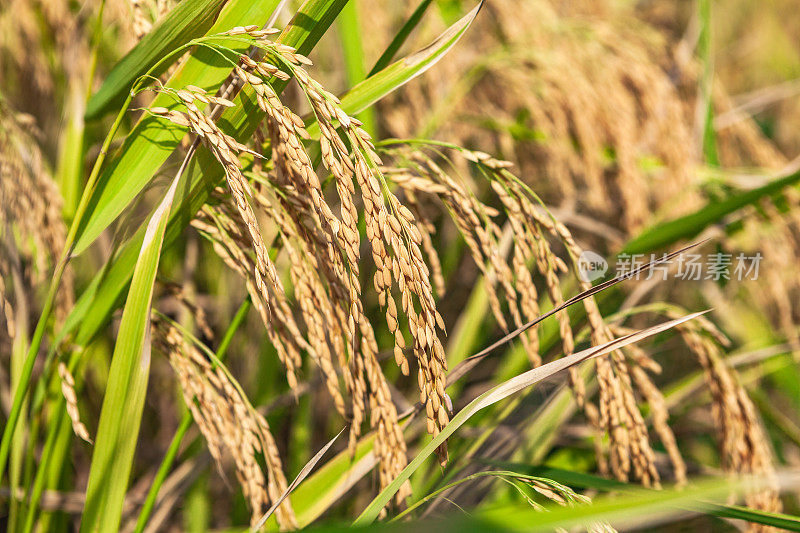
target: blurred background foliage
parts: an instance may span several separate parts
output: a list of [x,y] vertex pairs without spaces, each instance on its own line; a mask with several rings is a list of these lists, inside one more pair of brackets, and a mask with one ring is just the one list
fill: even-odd
[[[536,0],[488,0],[464,37],[436,66],[357,115],[374,139],[437,139],[506,160],[583,247],[610,259],[621,253],[662,253],[692,240],[709,238],[700,251],[763,256],[758,280],[638,281],[616,286],[598,300],[607,320],[631,314],[623,326],[642,329],[653,316],[674,318],[677,310],[711,309],[708,329],[719,329],[726,343],[718,355],[752,399],[755,412],[740,415],[764,429],[771,465],[740,470],[777,476],[800,469],[800,303],[800,196],[794,183],[768,188],[779,177],[794,176],[800,167],[800,12],[793,1]],[[64,235],[114,114],[85,119],[87,97],[97,90],[119,60],[175,7],[171,0],[0,0],[0,110],[15,121],[31,183],[23,186],[41,192],[34,179],[52,175],[63,200],[45,198],[41,210],[60,204]],[[411,503],[455,480],[491,468],[530,470],[594,497],[606,490],[597,475],[610,476],[595,450],[608,446],[608,436],[598,435],[559,379],[495,405],[465,425],[451,441],[452,464],[443,469],[431,461],[413,475]],[[301,386],[292,391],[257,313],[249,312],[231,343],[226,364],[253,404],[268,419],[287,473],[295,473],[342,427],[317,373],[309,363]],[[459,0],[412,2],[351,0],[311,54],[313,75],[333,94],[342,94],[365,78],[404,23],[422,3],[424,15],[397,52],[398,59],[424,47],[474,6]],[[713,394],[701,376],[716,366],[716,354],[703,364],[683,335],[662,333],[641,345],[663,370],[652,379],[664,395],[671,428],[692,478],[733,470],[714,435]],[[216,347],[248,294],[245,286],[197,232],[190,229],[162,253],[155,308],[195,330],[198,308],[214,336],[199,335],[204,343]],[[250,513],[229,466],[217,470],[196,428],[188,428],[147,530],[201,531],[247,525]],[[443,341],[451,366],[497,339],[501,333],[489,311],[479,269],[446,214],[431,214],[446,287],[437,303],[450,335]],[[164,357],[154,357],[122,530],[130,531],[186,410],[169,363]],[[330,492],[298,489],[292,500],[296,510],[323,502],[304,516],[336,525],[358,515],[378,490],[375,475],[343,473],[349,460],[345,443],[336,443],[337,457],[319,471]],[[172,157],[160,170],[158,179],[87,252],[72,261],[70,298],[83,294],[95,273],[156,206],[181,160]],[[93,449],[65,432],[68,460],[47,486],[39,524],[42,530],[71,531],[80,512]],[[517,480],[477,477],[419,508],[414,516],[429,518],[473,509],[496,527],[500,509],[527,506]],[[75,372],[82,421],[95,434],[120,313],[110,325],[91,340]],[[32,331],[57,253],[44,242],[27,242],[22,235],[18,279],[27,303],[16,319],[16,340]],[[528,357],[513,343],[478,367],[450,391],[457,411],[492,385],[528,369]],[[687,518],[678,512],[659,527],[726,530],[743,525],[727,510]],[[399,411],[410,404],[416,382],[390,363],[383,366]],[[3,343],[2,407],[7,415],[18,347],[8,334]],[[454,159],[452,165],[489,207],[502,208],[487,182],[473,179],[468,160]],[[560,354],[558,324],[552,319],[541,326],[543,356]],[[783,514],[799,514],[796,480],[786,482],[781,499]],[[291,84],[281,98],[302,117],[311,110],[298,88]],[[668,466],[668,446],[654,439],[657,462],[667,484],[676,481]],[[23,488],[40,456],[35,452],[17,459]],[[418,425],[406,430],[411,458],[426,441]],[[112,151],[132,129],[142,111],[126,113]],[[588,339],[584,317],[575,311],[572,325],[582,346]],[[631,497],[635,526],[653,509]],[[528,479],[531,499],[560,501]],[[275,24],[282,28],[298,6],[289,1]],[[48,418],[25,421],[43,440]],[[562,276],[566,298],[579,291],[575,279]],[[648,398],[639,395],[643,413],[656,434]],[[384,320],[377,301],[368,300],[366,315]],[[392,346],[391,333],[376,327],[380,347]],[[153,94],[146,92],[134,99],[134,109],[148,106]],[[289,259],[277,256],[278,269],[285,278]],[[356,487],[336,495],[336,482]],[[584,374],[590,397],[598,385]],[[60,387],[53,381],[48,398],[58,397]],[[566,260],[567,248],[556,242],[555,251]],[[16,193],[6,186],[4,202]],[[506,525],[526,529],[524,521]]]

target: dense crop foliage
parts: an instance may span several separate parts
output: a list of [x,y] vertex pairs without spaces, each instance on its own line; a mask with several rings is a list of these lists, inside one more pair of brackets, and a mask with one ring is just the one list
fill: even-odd
[[[642,2],[478,1],[237,0],[0,0],[0,519],[3,530],[108,532],[326,529],[615,530],[637,528],[799,529],[800,441],[799,331],[800,173],[790,151],[797,145],[791,116],[796,80],[773,79],[800,63],[787,39],[800,27],[780,1],[755,13],[747,1]],[[746,63],[752,78],[734,68],[754,47],[774,60],[774,67]]]

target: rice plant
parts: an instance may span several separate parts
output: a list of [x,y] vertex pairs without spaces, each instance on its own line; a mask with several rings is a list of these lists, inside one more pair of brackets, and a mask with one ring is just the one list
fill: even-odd
[[626,530],[631,528],[797,530],[800,434],[797,316],[800,196],[786,132],[774,134],[754,102],[737,97],[726,61],[727,39],[750,36],[720,3],[504,1],[373,2],[338,0],[89,0],[81,3],[4,0],[0,14],[0,405],[0,524],[7,531],[244,531],[316,529]]

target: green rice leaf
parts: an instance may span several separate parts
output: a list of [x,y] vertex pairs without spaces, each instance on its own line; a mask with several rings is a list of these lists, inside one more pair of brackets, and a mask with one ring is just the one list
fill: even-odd
[[754,204],[763,198],[778,193],[784,188],[800,182],[800,172],[796,172],[781,178],[776,179],[758,188],[730,196],[722,201],[712,201],[702,208],[695,212],[679,218],[653,226],[631,241],[624,248],[623,253],[634,254],[652,252],[663,248],[683,239],[691,239],[711,225],[721,222],[723,218],[746,206]]
[[[137,78],[144,74],[160,60],[171,53],[178,47],[194,38],[202,36],[211,26],[227,0],[185,0],[176,5],[169,13],[165,19],[158,24],[126,55],[114,67],[99,90],[88,101],[85,116],[87,120],[95,119],[122,103],[126,95]],[[164,70],[169,65],[164,64]],[[153,74],[160,75],[161,71]]]
[[254,532],[260,530],[278,507],[300,483],[304,481],[310,472],[327,452],[346,428],[344,428],[335,436],[307,462],[293,481],[284,491],[279,498],[274,501],[271,506],[258,522],[255,527],[251,528]]
[[[79,228],[73,253],[77,255],[83,252],[120,214],[140,193],[179,144],[185,133],[184,129],[145,113],[126,138],[113,160],[100,176],[90,201],[86,216]],[[191,84],[207,89],[213,89],[221,85],[231,71],[230,65],[207,47],[195,51],[185,64],[176,71],[167,83],[168,87],[179,89]],[[236,26],[251,24],[265,24],[279,0],[230,0],[225,6],[215,24],[209,29],[208,34],[220,33]],[[150,105],[173,108],[178,105],[173,99],[159,93]],[[236,42],[220,41],[232,49],[244,51],[244,45]]]
[[[543,466],[504,462],[486,461],[492,465],[528,475],[544,477],[554,480],[577,489],[593,489],[601,491],[613,491],[636,492],[644,490],[638,486],[590,474]],[[800,531],[800,517],[751,509],[742,506],[708,503],[705,512],[716,517],[738,519],[792,531]]]
[[154,286],[169,213],[180,177],[179,172],[148,224],[134,272],[115,345],[99,422],[97,437],[91,464],[81,528],[82,532],[113,532],[118,531],[140,425],[147,387],[150,363],[150,320]]
[[447,438],[477,412],[561,371],[587,360],[603,355],[647,337],[666,330],[703,314],[703,312],[692,314],[651,327],[559,359],[525,372],[493,388],[479,396],[458,413],[442,431],[424,447],[394,481],[378,494],[356,520],[352,525],[361,526],[372,523],[402,485]]
[[[358,114],[379,100],[426,71],[437,63],[458,41],[462,37],[476,17],[484,2],[480,2],[468,13],[451,26],[434,41],[424,48],[396,62],[358,84],[345,94],[341,99],[343,109],[351,115]],[[315,121],[312,117],[308,122],[307,129],[311,137],[316,137],[320,134]]]
[[375,437],[375,433],[371,432],[358,441],[355,454],[352,456],[347,448],[327,462],[292,493],[290,499],[300,527],[306,527],[312,523],[356,483],[372,470],[377,463],[377,459],[372,451]]
[[686,488],[674,488],[658,491],[632,487],[629,492],[595,498],[592,505],[568,507],[548,507],[548,512],[541,512],[528,506],[516,505],[503,505],[476,513],[476,518],[487,521],[489,525],[498,525],[512,531],[552,531],[557,528],[571,529],[575,527],[583,527],[600,522],[606,522],[621,530],[637,528],[647,529],[656,524],[676,521],[690,514],[714,514],[714,510],[721,506],[714,501],[722,501],[733,492],[740,492],[765,486],[762,480],[746,478],[736,482],[726,478],[714,478],[698,481]]
[[[338,20],[347,84],[351,87],[364,80],[366,76],[366,63],[362,40],[362,35],[359,11],[361,5],[357,0],[352,0],[343,9]],[[375,136],[375,129],[376,123],[374,109],[368,108],[356,117],[363,122],[363,127],[370,135]]]
[[368,78],[382,70],[392,61],[402,45],[404,44],[410,34],[416,27],[431,4],[433,0],[423,0],[404,24],[395,36],[390,44],[377,61],[368,75]]
[[708,513],[721,518],[737,519],[773,527],[789,531],[800,531],[800,517],[779,513],[772,513],[734,505],[713,505],[708,509]]

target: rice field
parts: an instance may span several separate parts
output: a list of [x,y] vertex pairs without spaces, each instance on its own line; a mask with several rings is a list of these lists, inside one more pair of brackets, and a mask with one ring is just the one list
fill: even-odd
[[742,0],[680,2],[441,0],[402,2],[352,0],[0,0],[0,530],[18,532],[207,532],[313,530],[440,531],[800,531],[800,276],[800,167],[796,158],[800,20],[792,3]]

